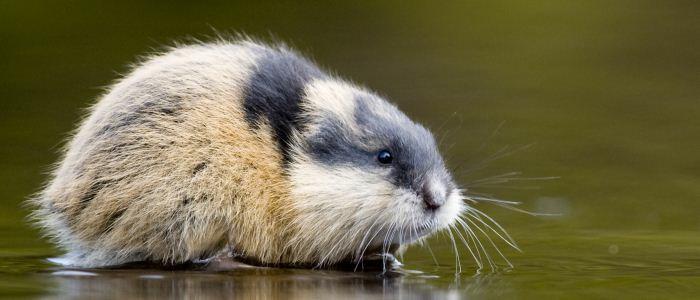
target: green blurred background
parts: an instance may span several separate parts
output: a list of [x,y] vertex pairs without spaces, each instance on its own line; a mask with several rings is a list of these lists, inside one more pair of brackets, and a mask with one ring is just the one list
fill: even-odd
[[[634,297],[641,295],[697,296],[700,268],[700,1],[559,1],[349,2],[345,3],[194,1],[0,1],[0,224],[0,295],[53,295],[69,286],[73,296],[86,295],[84,281],[46,275],[46,257],[59,254],[24,220],[29,210],[21,207],[22,201],[40,188],[63,143],[90,103],[140,56],[192,38],[206,40],[218,33],[242,32],[263,39],[285,41],[336,73],[364,84],[397,103],[409,115],[432,128],[442,141],[442,149],[462,184],[478,192],[523,202],[523,209],[560,215],[555,217],[534,217],[483,204],[477,206],[497,218],[521,244],[524,252],[504,251],[517,267],[509,272],[455,284],[452,248],[443,237],[430,242],[441,265],[437,267],[421,248],[409,251],[405,260],[408,268],[418,269],[441,279],[401,280],[383,294],[420,291],[429,297],[452,293],[491,296],[567,296]],[[495,186],[475,186],[474,181],[515,170],[523,177],[558,176],[558,180],[513,182]],[[473,273],[474,265],[463,252],[463,267]],[[502,150],[510,155],[480,166]],[[263,280],[281,274],[273,273],[245,277]],[[145,292],[179,296],[154,288]],[[133,288],[139,280],[118,283]],[[281,291],[274,282],[269,296]],[[363,296],[377,296],[369,287]]]

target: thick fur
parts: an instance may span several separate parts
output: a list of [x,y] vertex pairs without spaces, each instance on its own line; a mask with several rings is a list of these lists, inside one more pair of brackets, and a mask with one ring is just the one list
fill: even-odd
[[[209,257],[227,246],[238,254],[265,264],[327,265],[347,260],[356,260],[369,251],[406,244],[451,224],[464,209],[459,192],[444,165],[431,134],[384,100],[363,89],[330,76],[284,46],[268,46],[248,40],[181,46],[146,60],[113,86],[92,108],[67,147],[64,157],[44,190],[31,201],[38,207],[33,217],[66,252],[67,264],[84,267],[116,265],[136,261],[152,261],[171,264]],[[390,148],[396,157],[392,166],[379,165],[374,157],[377,151]],[[428,193],[442,205],[438,210],[426,210],[422,199]]]

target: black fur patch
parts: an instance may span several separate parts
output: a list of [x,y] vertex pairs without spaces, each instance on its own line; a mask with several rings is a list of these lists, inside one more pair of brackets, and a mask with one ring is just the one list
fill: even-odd
[[349,136],[347,131],[339,125],[339,123],[332,120],[325,120],[319,125],[320,130],[314,135],[310,137],[307,141],[309,147],[308,151],[313,155],[314,159],[326,165],[369,166],[374,165],[372,152],[365,150],[360,147],[353,141],[354,137]]
[[277,142],[278,148],[283,157],[285,165],[289,163],[291,158],[289,153],[292,130],[302,130],[304,122],[300,116],[301,110],[300,106],[303,96],[305,85],[314,78],[318,78],[326,76],[318,68],[309,62],[291,53],[274,50],[266,50],[262,58],[257,61],[257,68],[251,78],[244,100],[244,107],[246,120],[252,128],[258,129],[261,122],[267,122],[271,127]]

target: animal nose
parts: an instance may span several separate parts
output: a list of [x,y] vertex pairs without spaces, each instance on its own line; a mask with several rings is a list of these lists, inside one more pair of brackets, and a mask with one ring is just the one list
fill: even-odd
[[444,203],[444,197],[435,192],[433,188],[427,184],[423,186],[421,191],[421,195],[427,209],[430,210],[436,210],[441,207]]

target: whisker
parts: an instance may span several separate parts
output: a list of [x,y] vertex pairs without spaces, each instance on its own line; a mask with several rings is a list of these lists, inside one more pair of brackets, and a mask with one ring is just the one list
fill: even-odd
[[534,181],[553,180],[559,179],[562,177],[556,176],[544,176],[540,177],[508,177],[498,178],[502,180],[513,181]]
[[519,205],[523,202],[516,201],[512,201],[478,196],[469,195],[467,196],[463,196],[463,200],[468,200],[472,202],[477,203],[481,201],[493,203],[494,205],[514,211],[522,213],[533,216],[560,216],[563,214],[557,213],[542,213],[534,212],[514,207],[511,205]]
[[508,205],[519,205],[523,202],[506,200],[492,198],[477,196],[469,195],[463,197],[467,200],[471,200],[472,202],[476,202],[480,201],[489,202]]
[[485,266],[483,262],[484,258],[486,258],[486,252],[485,254],[484,252],[482,256],[482,250],[479,246],[477,242],[477,237],[470,231],[466,229],[465,228],[465,233],[466,233],[469,239],[468,239],[471,243],[473,246],[475,251],[478,256],[481,263],[479,270],[480,272]]
[[494,203],[496,205],[503,208],[522,213],[532,216],[562,216],[562,214],[560,213],[543,213],[533,212],[526,210],[507,205],[508,204]]
[[367,237],[368,237],[372,230],[372,229],[377,223],[379,219],[380,218],[376,218],[373,223],[372,223],[363,237],[362,241],[361,241],[357,250],[356,251],[356,257],[358,260],[361,259],[360,253],[363,246]]
[[470,173],[477,170],[481,169],[490,163],[496,157],[505,152],[510,148],[507,144],[506,146],[505,146],[494,153],[488,156],[483,160],[479,162],[472,166],[472,167],[460,170],[457,174],[461,175]]
[[478,266],[480,271],[483,267],[483,264],[481,258],[481,254],[479,254],[479,258],[477,258],[477,257],[469,244],[465,238],[459,230],[457,230],[458,235],[463,243],[466,247],[474,259]]
[[[483,269],[484,267],[481,257],[482,257],[481,252],[483,252],[479,250],[479,246],[476,241],[477,237],[475,236],[471,230],[464,226],[464,222],[461,218],[457,218],[457,224],[461,225],[463,227],[465,232],[468,236],[470,241],[471,241],[475,248],[479,257],[479,261],[477,263],[479,266],[479,271]],[[464,238],[459,231],[457,231],[462,238],[463,241],[470,251],[471,253],[471,250]],[[484,249],[482,247],[482,249],[484,253],[484,257],[487,258],[487,262],[489,262]]]
[[514,176],[522,174],[521,172],[516,171],[512,171],[510,172],[504,173],[488,177],[472,181],[467,183],[467,185],[471,184],[472,183],[478,183],[486,181],[495,179],[499,179],[503,177]]
[[490,183],[504,183],[514,181],[538,181],[553,180],[560,179],[560,176],[529,177],[510,177],[516,175],[520,175],[522,172],[510,172],[477,180],[472,181],[465,184],[468,186],[473,186],[473,184]]
[[496,269],[495,264],[495,263],[486,249],[486,248],[480,240],[477,235],[472,229],[467,226],[468,227],[464,227],[464,228],[473,238],[481,249],[491,269],[494,270]]
[[[492,246],[498,253],[509,266],[511,269],[513,266],[511,262],[510,262],[495,243],[491,237],[477,224],[471,220],[472,219],[467,218],[467,221],[479,230],[488,240]],[[462,225],[463,226],[467,226],[467,224],[463,223],[465,221],[460,221]]]
[[424,240],[424,244],[432,258],[436,266],[440,266],[438,261],[434,253],[429,244],[428,239]]
[[[352,232],[348,231],[338,238],[338,242],[337,242],[328,250],[326,255],[322,258],[319,261],[314,267],[315,268],[320,268],[327,263],[328,258],[334,256],[336,251],[338,251],[343,245],[343,241],[349,240],[351,241],[355,240],[355,238],[359,233],[359,231]],[[348,240],[348,238],[350,234],[350,238]],[[371,231],[371,226],[370,229]]]
[[[487,198],[493,198],[495,197],[491,194],[482,192],[477,192],[473,190],[467,190],[469,191],[463,190],[461,190],[462,194],[467,196],[462,196],[464,197],[475,196],[479,196]],[[465,200],[469,200],[475,203],[477,202],[476,200],[468,199],[463,199]]]
[[367,242],[363,250],[362,251],[358,261],[356,264],[354,271],[356,271],[359,265],[363,260],[364,258],[364,254],[367,249],[371,243],[372,240],[379,234],[386,224],[383,224],[372,237]]
[[482,184],[471,186],[470,185],[471,188],[492,189],[516,190],[538,190],[542,188],[539,186],[534,186],[512,185],[507,185],[493,184],[489,183],[487,184]]
[[505,120],[503,121],[501,121],[498,125],[492,132],[481,144],[476,150],[474,153],[478,153],[485,148],[490,141],[498,134],[500,130],[506,122]]
[[389,242],[393,239],[397,229],[398,229],[398,224],[392,224],[391,226],[385,235],[383,242],[381,254],[382,258],[382,265],[383,271],[382,275],[386,273],[386,263],[388,243]]
[[[481,216],[482,216],[494,224],[507,238],[515,249],[520,250],[515,241],[501,225],[494,219],[483,212],[473,207],[468,207],[467,212],[467,213],[472,212],[476,213]],[[485,224],[485,223],[481,218],[477,216],[477,217],[481,222]]]
[[472,217],[474,219],[478,221],[485,226],[490,230],[495,233],[498,237],[511,247],[516,250],[520,252],[523,252],[515,242],[514,240],[510,239],[510,237],[507,238],[502,235],[477,215],[471,214],[468,213],[465,220],[470,221],[468,222],[472,223],[471,219],[468,217]]
[[[418,226],[416,222],[415,222],[416,217],[417,216],[413,215],[410,221],[410,225],[408,229],[408,233],[412,236],[410,236],[411,239],[416,238],[417,242],[423,245],[423,239],[419,239],[418,234]],[[402,251],[399,258],[403,261],[404,260],[403,253]]]
[[451,230],[452,228],[453,230],[453,226],[450,226],[448,231],[450,239],[452,242],[454,252],[456,259],[456,271],[455,269],[456,274],[461,274],[462,270],[459,254],[456,244],[454,236]]
[[437,128],[435,132],[441,132],[445,125],[447,125],[452,119],[453,118],[459,114],[457,113],[459,112],[455,111],[451,113],[449,117],[444,120],[441,125]]
[[536,143],[532,143],[514,149],[509,151],[510,147],[506,146],[502,148],[493,154],[491,155],[481,162],[472,167],[459,172],[460,175],[470,173],[474,171],[479,170],[483,168],[489,164],[489,163],[494,161],[511,155],[515,153],[532,147]]

